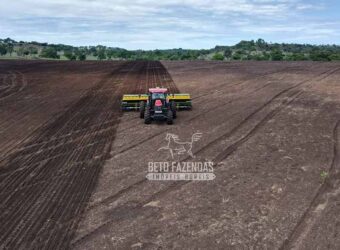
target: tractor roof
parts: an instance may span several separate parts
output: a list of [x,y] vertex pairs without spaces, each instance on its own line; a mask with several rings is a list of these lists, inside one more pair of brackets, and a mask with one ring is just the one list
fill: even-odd
[[166,88],[161,88],[158,87],[154,88],[149,88],[149,92],[152,93],[165,93],[169,90]]

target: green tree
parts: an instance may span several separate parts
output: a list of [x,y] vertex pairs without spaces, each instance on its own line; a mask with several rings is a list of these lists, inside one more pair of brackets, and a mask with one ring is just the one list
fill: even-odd
[[34,55],[38,54],[38,49],[36,47],[32,46],[28,47],[29,54]]
[[331,59],[332,53],[329,51],[327,51],[319,49],[313,49],[310,54],[310,58],[314,61],[330,61]]
[[[129,52],[126,50],[122,50],[118,53],[118,57],[120,58],[127,59],[129,56]],[[149,52],[146,53],[146,58],[149,58],[149,60],[152,60],[153,58],[152,54]]]
[[302,53],[293,53],[292,55],[292,59],[295,61],[303,61],[307,59],[305,55]]
[[66,50],[65,52],[64,50],[64,55],[67,59],[71,60],[75,60],[76,57],[74,55],[72,51],[68,50]]
[[236,50],[233,54],[232,59],[235,60],[242,60],[245,54],[246,53],[242,50]]
[[257,54],[253,56],[253,59],[257,61],[263,61],[267,60],[266,56],[265,55],[261,53],[262,54]]
[[332,54],[329,58],[330,60],[335,61],[340,61],[340,53],[336,53],[338,54]]
[[18,56],[26,56],[30,54],[30,53],[29,49],[23,46],[20,46],[16,51]]
[[279,61],[283,60],[284,56],[281,50],[277,49],[273,49],[271,52],[271,60],[274,61]]
[[252,39],[251,41],[242,41],[237,44],[234,46],[236,49],[245,50],[251,51],[255,49],[255,43]]
[[97,56],[99,60],[105,60],[106,59],[106,55],[105,50],[101,49],[100,51],[99,49],[98,55],[99,56]]
[[231,58],[232,54],[232,49],[230,48],[226,48],[224,51],[224,57],[229,58]]
[[56,49],[52,47],[48,47],[44,48],[41,52],[40,57],[47,58],[58,59],[61,57],[58,54]]
[[223,61],[224,60],[224,56],[223,55],[219,53],[215,53],[212,58],[214,60],[218,60]]
[[5,45],[6,44],[0,44],[0,55],[6,55],[7,53],[7,49]]
[[107,51],[107,56],[109,59],[117,57],[116,56],[116,52],[113,50],[111,49]]
[[28,56],[30,54],[30,50],[27,48],[23,48],[23,52],[24,56]]
[[14,45],[12,43],[8,43],[7,46],[7,51],[10,55],[11,57],[14,49]]
[[93,46],[89,48],[89,53],[96,57],[97,57],[98,53],[97,55],[97,51],[96,47],[93,47]]
[[78,59],[81,61],[85,61],[86,59],[86,55],[87,54],[83,53],[79,55],[78,54]]
[[261,49],[266,49],[267,45],[267,44],[264,39],[259,38],[256,42],[257,43],[255,43],[258,48]]

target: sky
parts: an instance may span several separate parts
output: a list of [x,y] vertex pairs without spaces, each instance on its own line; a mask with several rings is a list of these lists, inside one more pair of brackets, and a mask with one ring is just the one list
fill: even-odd
[[3,0],[0,10],[0,39],[9,37],[16,40],[67,44],[77,46],[101,45],[131,49],[163,49],[176,48],[191,49],[212,48],[218,45],[233,45],[242,40],[249,40],[262,38],[269,42],[301,43],[318,44],[340,44],[340,1],[331,0],[226,0],[64,0]]

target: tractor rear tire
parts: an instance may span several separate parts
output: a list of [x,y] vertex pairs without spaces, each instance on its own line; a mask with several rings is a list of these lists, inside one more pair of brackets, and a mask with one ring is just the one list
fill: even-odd
[[146,102],[142,101],[140,103],[140,118],[143,119],[145,114],[145,103]]
[[176,119],[177,117],[176,107],[176,103],[175,102],[171,102],[171,109],[173,113],[173,118]]
[[168,110],[167,115],[167,123],[168,125],[172,125],[173,123],[173,114],[172,110]]
[[151,120],[150,107],[147,107],[145,111],[144,118],[144,123],[146,124],[150,124],[151,122]]

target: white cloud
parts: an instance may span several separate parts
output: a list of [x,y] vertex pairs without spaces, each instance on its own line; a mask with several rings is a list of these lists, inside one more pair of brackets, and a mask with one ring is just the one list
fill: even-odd
[[[0,34],[23,40],[34,40],[72,44],[77,45],[100,44],[130,48],[169,48],[174,47],[193,48],[212,47],[218,44],[226,44],[236,42],[241,39],[248,39],[262,37],[273,40],[282,40],[286,38],[294,41],[298,32],[299,37],[318,37],[315,41],[329,37],[338,38],[339,29],[337,25],[329,25],[329,21],[321,19],[316,21],[313,16],[304,15],[306,11],[318,11],[325,8],[324,4],[313,5],[304,0],[157,0],[48,0],[17,0],[3,4],[0,10]],[[328,26],[323,24],[328,22]]]
[[0,11],[3,15],[25,15],[64,17],[76,17],[83,15],[90,17],[97,17],[106,18],[143,16],[161,11],[165,11],[170,7],[182,7],[205,11],[211,11],[223,14],[233,13],[246,14],[250,15],[255,14],[269,15],[284,14],[289,10],[306,7],[308,5],[299,5],[299,1],[283,0],[271,1],[257,0],[253,1],[247,0],[212,0],[208,1],[204,0],[165,0],[161,1],[151,0],[132,0],[128,1],[118,0],[99,0],[95,1],[89,0],[36,0],[16,0],[3,5]]

